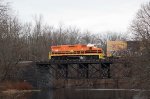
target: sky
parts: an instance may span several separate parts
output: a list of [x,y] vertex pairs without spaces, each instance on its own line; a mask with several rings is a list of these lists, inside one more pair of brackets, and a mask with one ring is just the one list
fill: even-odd
[[124,32],[128,31],[128,29],[138,10],[141,6],[141,4],[145,4],[146,3],[150,0],[8,0],[6,1],[10,2],[12,7],[16,12],[20,19],[24,22],[29,22],[35,19],[36,14],[37,16],[42,15],[43,19],[44,22],[55,27],[59,26],[61,24],[68,26],[74,26],[78,27],[82,31],[86,31],[86,30],[97,33],[100,32],[106,32],[110,31],[115,32]]

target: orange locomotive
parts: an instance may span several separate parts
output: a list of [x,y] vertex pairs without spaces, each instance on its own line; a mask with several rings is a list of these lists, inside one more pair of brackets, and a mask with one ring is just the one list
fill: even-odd
[[80,44],[75,44],[77,45],[63,45],[55,46],[51,46],[51,52],[49,54],[49,59],[61,60],[64,59],[62,60],[71,59],[100,59],[104,58],[104,56],[102,48],[99,48],[97,47],[93,44],[84,45]]

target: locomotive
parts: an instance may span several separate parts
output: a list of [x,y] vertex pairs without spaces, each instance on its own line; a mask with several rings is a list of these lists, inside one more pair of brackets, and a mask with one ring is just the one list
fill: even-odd
[[102,59],[104,58],[104,54],[102,48],[98,48],[96,45],[92,44],[82,45],[84,44],[77,44],[73,45],[65,45],[51,46],[50,50],[52,50],[49,53],[49,59],[52,60],[74,60],[72,59],[77,60],[87,60],[98,59]]

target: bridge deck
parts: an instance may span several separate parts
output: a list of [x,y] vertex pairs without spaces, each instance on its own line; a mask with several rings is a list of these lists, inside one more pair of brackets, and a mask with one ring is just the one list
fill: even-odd
[[96,64],[107,63],[111,64],[116,63],[121,63],[126,62],[125,59],[121,58],[106,58],[108,59],[94,60],[96,59],[90,60],[53,60],[38,62],[35,63],[38,64],[46,64],[44,65],[49,64],[49,65],[52,64],[80,64],[84,63],[87,64],[85,63],[90,64]]

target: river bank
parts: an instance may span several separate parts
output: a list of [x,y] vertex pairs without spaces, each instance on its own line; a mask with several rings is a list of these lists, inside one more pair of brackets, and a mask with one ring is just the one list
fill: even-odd
[[8,95],[21,94],[33,92],[40,92],[42,90],[21,90],[11,89],[7,89],[9,90],[1,91],[0,93],[4,95]]
[[31,84],[27,83],[29,82],[21,81],[12,81],[14,82],[10,81],[3,81],[5,82],[1,82],[0,85],[0,94],[3,95],[16,95],[21,94],[19,95],[26,93],[34,92],[38,92],[41,90],[34,90],[34,89]]

